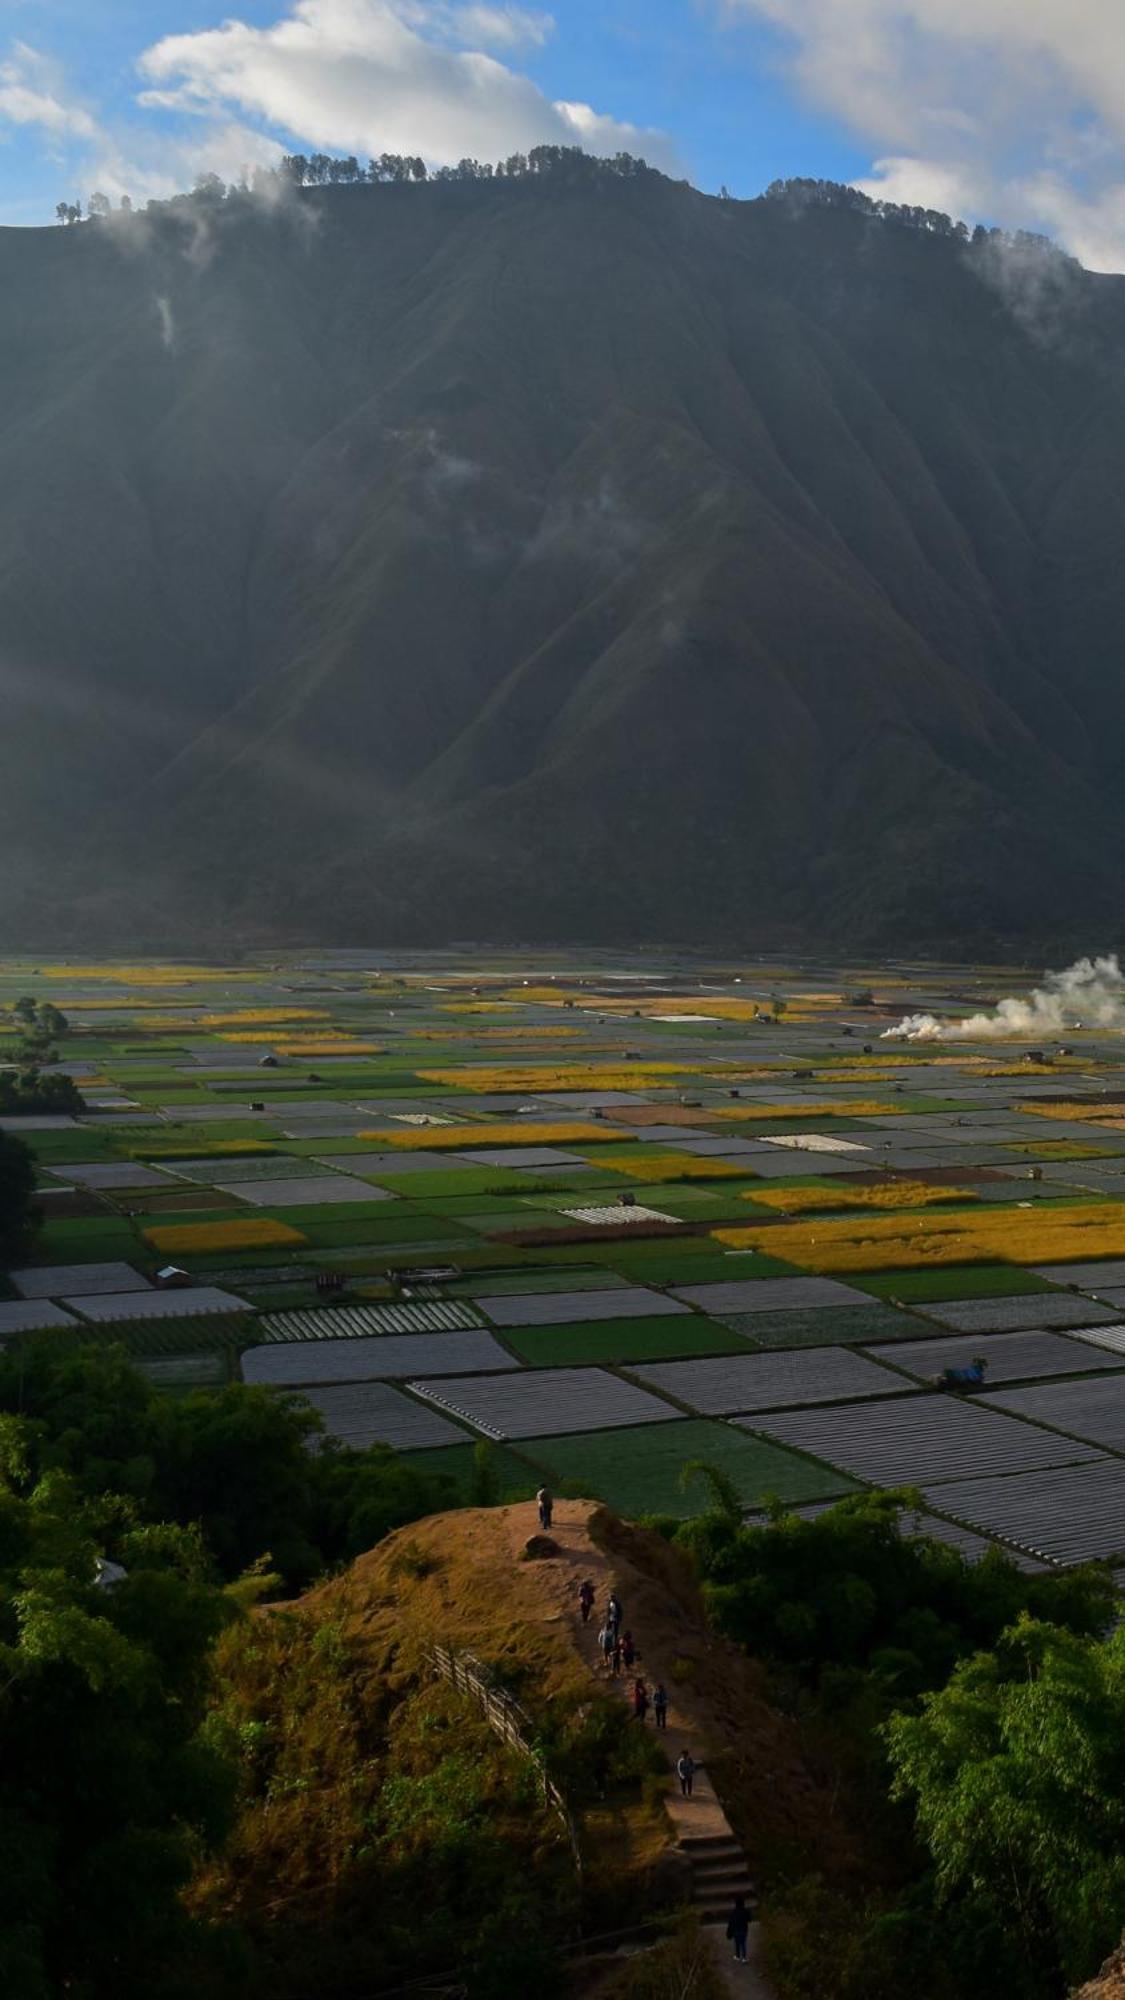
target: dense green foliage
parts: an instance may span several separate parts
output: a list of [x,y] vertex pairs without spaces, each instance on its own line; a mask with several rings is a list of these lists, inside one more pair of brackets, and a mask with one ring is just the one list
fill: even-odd
[[946,1687],[924,1699],[919,1713],[894,1717],[887,1729],[897,1796],[915,1802],[920,1833],[934,1859],[938,1891],[983,1910],[986,1925],[1010,1933],[1023,1961],[1022,1990],[1050,1995],[1087,1976],[1118,1940],[1125,1922],[1125,1628],[1099,1643],[1026,1618],[1005,1633],[994,1651],[959,1664]]
[[1112,1578],[1100,1568],[1026,1575],[997,1552],[972,1565],[950,1547],[907,1532],[913,1496],[859,1494],[810,1521],[779,1513],[764,1527],[745,1527],[718,1487],[713,1511],[668,1531],[692,1553],[717,1627],[769,1663],[776,1698],[799,1718],[809,1754],[841,1796],[850,1839],[860,1844],[848,1868],[819,1851],[783,1857],[772,1889],[771,1964],[784,2000],[956,2000],[991,2000],[1000,1987],[1022,2000],[1060,2000],[1068,1981],[1090,1975],[1125,1923],[1121,1745],[1125,1710],[1125,1647],[1120,1636],[1103,1640],[1117,1608]]
[[[36,1177],[34,1159],[28,1148],[14,1134],[0,1131],[0,1268],[13,1265],[27,1249],[35,1228],[36,1214],[34,1196]],[[0,1073],[0,1093],[3,1088],[3,1073]]]
[[[225,1831],[233,1799],[233,1769],[201,1740],[211,1644],[234,1610],[214,1583],[203,1546],[189,1528],[121,1526],[114,1508],[89,1499],[60,1471],[40,1471],[33,1425],[21,1418],[0,1419],[0,1836],[0,1989],[20,2000],[49,2000],[62,1991],[82,1999],[143,2000],[154,1992],[187,1998],[204,1967],[221,1976],[224,1939],[189,1922],[178,1900],[200,1853]],[[96,1583],[98,1557],[109,1530],[128,1574],[109,1585]]]
[[859,198],[715,200],[652,172],[548,151],[482,179],[479,164],[420,181],[414,161],[307,161],[255,193],[208,183],[180,201],[64,229],[9,231],[0,246],[0,610],[29,680],[83,688],[91,700],[42,704],[0,742],[2,914],[27,936],[185,938],[233,924],[256,937],[729,937],[733,910],[744,933],[975,940],[1034,936],[1037,954],[1116,919],[1125,830],[1117,766],[1125,579],[1106,523],[1104,454],[1124,397],[1120,289],[1047,252],[869,214]]
[[782,1513],[766,1527],[745,1526],[728,1512],[705,1514],[679,1528],[677,1540],[690,1549],[703,1575],[712,1616],[722,1631],[793,1674],[803,1686],[838,1699],[851,1680],[873,1675],[890,1696],[909,1696],[942,1684],[965,1654],[992,1645],[1022,1613],[1050,1620],[1087,1635],[1106,1629],[1116,1597],[1109,1573],[1092,1569],[1063,1574],[1026,1574],[997,1552],[972,1565],[946,1544],[899,1531],[911,1502],[893,1494],[865,1494],[849,1499],[810,1520]]
[[41,1057],[46,1051],[39,1047],[20,1070],[0,1070],[0,1113],[8,1115],[25,1115],[38,1113],[71,1115],[84,1110],[84,1101],[77,1085],[70,1076],[54,1072],[45,1072],[38,1067],[36,1056]]
[[229,1579],[265,1558],[289,1585],[300,1585],[331,1563],[351,1558],[397,1525],[454,1503],[454,1486],[442,1476],[422,1472],[380,1446],[363,1451],[306,1449],[319,1421],[302,1398],[239,1385],[172,1398],[161,1396],[116,1348],[60,1344],[53,1340],[28,1342],[0,1356],[0,1410],[21,1414],[25,1447],[38,1474],[64,1473],[83,1497],[114,1496],[116,1518],[128,1529],[146,1520],[198,1525],[217,1573]]

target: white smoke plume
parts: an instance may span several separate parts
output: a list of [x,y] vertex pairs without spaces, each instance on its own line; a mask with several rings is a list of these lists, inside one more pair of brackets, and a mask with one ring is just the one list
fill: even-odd
[[1116,953],[1080,959],[1061,972],[1047,974],[1042,987],[1034,989],[1027,999],[1005,998],[992,1013],[977,1013],[959,1021],[942,1020],[927,1012],[906,1016],[895,1026],[885,1031],[882,1038],[912,1042],[997,1041],[1019,1038],[1045,1039],[1083,1028],[1125,1029],[1125,978]]

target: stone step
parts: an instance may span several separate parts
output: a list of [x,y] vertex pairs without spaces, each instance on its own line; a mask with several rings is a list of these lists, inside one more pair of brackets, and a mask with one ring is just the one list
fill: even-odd
[[746,1869],[746,1860],[743,1851],[735,1844],[729,1850],[709,1852],[705,1854],[695,1854],[688,1857],[693,1873],[700,1876],[706,1875],[717,1871],[724,1872],[733,1868]]
[[753,1894],[755,1885],[745,1868],[736,1868],[722,1874],[693,1882],[692,1893],[694,1902],[711,1901],[723,1896],[733,1898],[734,1894],[741,1893],[749,1896]]
[[732,1833],[728,1832],[706,1835],[695,1835],[689,1834],[682,1836],[678,1844],[688,1855],[721,1849],[728,1849],[741,1852],[740,1844]]

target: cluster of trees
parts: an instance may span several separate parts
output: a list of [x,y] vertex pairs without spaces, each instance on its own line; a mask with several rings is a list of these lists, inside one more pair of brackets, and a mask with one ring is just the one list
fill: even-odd
[[39,1113],[73,1115],[84,1110],[84,1101],[76,1083],[70,1076],[56,1073],[43,1073],[35,1061],[25,1062],[21,1068],[0,1071],[0,1113],[7,1115],[27,1115]]
[[1051,239],[1039,233],[1025,231],[1007,232],[977,224],[971,231],[965,222],[922,206],[896,203],[873,198],[852,186],[822,179],[797,177],[774,180],[765,191],[764,199],[784,203],[796,209],[823,207],[850,211],[893,224],[979,246],[988,242],[1058,258],[1063,255]]
[[281,164],[281,174],[298,186],[333,185],[366,182],[374,184],[400,184],[432,180],[437,182],[545,178],[590,182],[618,178],[634,178],[652,171],[643,160],[623,152],[607,158],[591,156],[578,147],[542,145],[493,164],[465,158],[456,165],[428,170],[422,158],[384,153],[363,167],[353,155],[341,160],[325,154],[285,156]]
[[1125,1631],[1113,1632],[1117,1598],[1109,1572],[1095,1565],[1062,1575],[1024,1574],[998,1552],[971,1566],[957,1551],[908,1531],[917,1495],[858,1495],[810,1521],[778,1513],[765,1527],[747,1527],[720,1475],[710,1472],[717,1503],[707,1514],[667,1531],[694,1559],[715,1624],[770,1665],[776,1698],[800,1717],[807,1743],[840,1788],[845,1822],[864,1839],[864,1894],[832,1885],[824,1855],[813,1855],[775,1891],[777,1972],[787,1992],[820,2000],[992,2000],[1000,1988],[1021,2000],[1051,2000],[1094,1971],[1125,1926],[1125,1812],[1121,1745],[1125,1738]]
[[[456,165],[429,169],[421,157],[385,153],[362,164],[355,156],[337,157],[325,153],[286,155],[277,169],[258,167],[251,172],[244,169],[240,180],[227,184],[215,173],[200,174],[190,195],[173,197],[173,204],[189,201],[211,205],[266,191],[280,182],[299,188],[364,184],[395,185],[501,180],[550,179],[574,184],[636,178],[653,172],[644,160],[622,152],[607,158],[591,156],[578,147],[543,145],[494,163],[465,158]],[[94,192],[88,199],[85,216],[94,221],[110,215],[113,204],[104,193]],[[56,219],[65,226],[83,221],[82,201],[56,203]],[[127,194],[120,197],[120,211],[130,213],[133,205]],[[147,207],[157,210],[170,204],[152,200]]]
[[[0,1131],[0,1269],[13,1267],[27,1253],[33,1240],[38,1219],[35,1202],[36,1172],[33,1156],[27,1146],[12,1133]],[[0,1106],[3,1106],[5,1074],[0,1072]]]
[[55,1060],[55,1043],[69,1032],[69,1021],[54,1004],[25,996],[14,1002],[12,1013],[23,1034],[17,1053],[19,1067],[0,1069],[0,1112],[10,1115],[38,1113],[73,1114],[85,1109],[81,1094],[71,1076],[43,1073],[41,1066]]

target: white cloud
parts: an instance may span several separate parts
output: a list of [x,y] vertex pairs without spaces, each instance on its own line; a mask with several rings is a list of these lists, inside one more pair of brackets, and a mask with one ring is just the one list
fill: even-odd
[[493,159],[540,143],[581,144],[598,151],[630,150],[671,164],[672,150],[662,135],[625,124],[584,104],[553,103],[534,82],[483,50],[481,40],[509,48],[516,42],[540,41],[550,32],[550,18],[513,7],[427,5],[421,0],[297,0],[288,12],[266,28],[229,18],[219,28],[166,37],[141,55],[139,68],[149,87],[141,103],[210,113],[234,108],[240,117],[263,120],[300,145],[352,153],[419,153],[432,163],[453,163],[465,155]]
[[0,63],[0,123],[38,127],[53,140],[91,139],[97,135],[97,124],[85,107],[66,98],[60,79],[48,59],[26,44],[17,41],[6,60]]
[[865,188],[899,198],[1024,227],[1048,227],[1095,268],[1125,269],[1125,11],[1120,0],[726,0],[728,11],[765,19],[784,37],[793,74],[809,100],[843,119],[878,155]]

